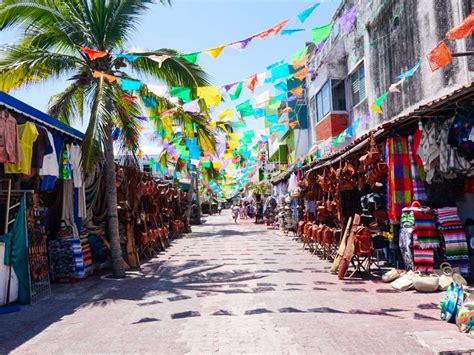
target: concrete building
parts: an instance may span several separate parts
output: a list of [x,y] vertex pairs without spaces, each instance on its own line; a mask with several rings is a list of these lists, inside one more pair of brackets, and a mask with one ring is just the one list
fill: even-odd
[[[309,66],[314,72],[306,80],[310,133],[310,142],[313,148],[322,142],[338,135],[355,122],[359,123],[354,135],[341,144],[337,148],[343,147],[372,128],[384,122],[411,111],[422,104],[433,100],[472,82],[474,75],[474,57],[454,57],[452,63],[435,72],[431,71],[426,60],[426,54],[444,38],[447,31],[461,22],[472,10],[473,4],[472,0],[343,0],[333,19],[334,25],[330,37],[322,48],[311,47],[312,54],[309,60]],[[376,99],[388,90],[391,84],[397,81],[397,76],[411,68],[421,59],[421,66],[414,76],[399,86],[400,92],[389,95],[382,107],[384,114],[378,114],[368,109]],[[474,49],[472,37],[462,40],[446,42],[453,53],[465,52]],[[357,14],[354,26],[349,33],[345,33],[339,21],[354,6]]]

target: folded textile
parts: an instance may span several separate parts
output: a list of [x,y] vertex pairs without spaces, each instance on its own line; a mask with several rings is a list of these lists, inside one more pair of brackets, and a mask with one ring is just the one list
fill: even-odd
[[434,250],[428,249],[415,249],[413,250],[414,258],[414,270],[428,272],[432,272],[434,269]]

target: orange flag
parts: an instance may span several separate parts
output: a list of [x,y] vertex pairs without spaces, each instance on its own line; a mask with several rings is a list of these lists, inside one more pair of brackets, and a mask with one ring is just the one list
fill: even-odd
[[258,82],[258,78],[257,74],[256,74],[246,79],[246,80],[244,84],[249,90],[253,93]]
[[106,52],[99,51],[83,47],[81,47],[81,50],[88,56],[90,60],[95,60],[104,57],[108,55],[108,53]]
[[281,110],[280,109],[280,114],[283,114],[293,112],[293,109],[290,107],[286,107],[288,108],[285,108]]
[[306,67],[293,74],[293,75],[296,79],[301,80],[302,80],[308,76],[309,76],[310,72],[308,67],[307,69]]
[[114,76],[100,71],[93,71],[93,77],[96,78],[103,78],[109,82],[110,83],[112,83],[117,80],[117,77]]
[[452,62],[451,52],[449,48],[444,41],[440,41],[437,46],[433,49],[431,51],[427,56],[430,67],[433,72],[447,65]]
[[295,70],[300,68],[306,65],[307,62],[309,58],[309,54],[305,54],[301,59],[293,61],[292,64],[292,65]]
[[457,40],[462,39],[474,33],[474,10],[469,16],[464,19],[462,23],[448,31],[446,35],[446,38],[452,40]]
[[294,129],[295,127],[300,126],[300,125],[299,121],[295,121],[293,122],[292,122],[289,124],[290,128]]
[[302,86],[298,86],[300,87],[297,87],[289,91],[293,94],[293,95],[298,96],[302,95],[303,91],[303,87]]
[[286,19],[280,22],[276,25],[271,28],[264,31],[256,35],[255,37],[259,39],[265,39],[271,35],[278,35],[290,20],[291,19]]

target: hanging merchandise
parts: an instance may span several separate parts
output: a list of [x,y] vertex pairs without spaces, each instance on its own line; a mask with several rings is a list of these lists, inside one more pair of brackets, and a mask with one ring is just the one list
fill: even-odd
[[412,200],[412,181],[410,171],[410,162],[408,150],[408,143],[406,138],[399,138],[393,137],[387,139],[386,146],[389,167],[388,188],[388,213],[389,217],[392,222],[398,222],[403,208],[411,204]]
[[31,171],[31,166],[33,154],[33,145],[37,138],[39,133],[35,125],[29,121],[24,124],[18,125],[18,129],[20,140],[21,152],[22,159],[11,164],[9,163],[5,163],[5,173],[10,174],[21,174],[30,175]]
[[17,123],[14,117],[6,110],[1,110],[0,113],[0,163],[15,163],[21,161],[22,159],[21,149],[19,141],[19,133],[17,127]]
[[18,302],[21,304],[29,304],[31,300],[29,280],[28,265],[27,233],[26,226],[26,205],[25,196],[21,196],[19,204],[20,202],[19,208],[11,229],[7,234],[0,236],[0,242],[5,243],[5,249],[4,258],[1,262],[12,267],[19,281],[18,298]]
[[436,47],[431,50],[431,51],[427,56],[428,61],[432,72],[433,72],[451,63],[452,61],[452,57],[451,52],[449,48],[444,41],[440,41]]
[[446,259],[453,267],[457,267],[463,275],[469,275],[469,261],[468,246],[466,240],[466,236],[463,225],[458,215],[456,207],[446,207],[437,209],[436,212],[438,220],[440,234],[444,239]]

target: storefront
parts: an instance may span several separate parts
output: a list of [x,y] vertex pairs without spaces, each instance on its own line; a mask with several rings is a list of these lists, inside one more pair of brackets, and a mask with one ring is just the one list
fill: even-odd
[[[85,174],[82,168],[81,144],[84,134],[5,93],[0,92],[0,234],[0,305],[16,302],[23,304],[35,303],[51,293],[50,282],[76,282],[110,265],[110,245],[107,230],[107,200],[104,167],[102,163],[97,164],[94,170]],[[160,251],[169,246],[168,238],[184,231],[186,224],[186,193],[172,183],[155,179],[149,174],[140,171],[138,166],[131,161],[123,165],[116,165],[116,184],[118,200],[120,235],[124,261],[127,268],[140,268],[140,259],[153,257]]]
[[380,265],[387,265],[428,275],[439,270],[442,262],[448,262],[454,270],[465,278],[471,277],[474,264],[474,217],[472,213],[474,206],[474,140],[472,127],[474,122],[474,87],[469,85],[422,106],[405,115],[384,123],[356,140],[343,149],[312,163],[299,184],[297,195],[305,208],[298,225],[298,233],[306,247],[313,253],[330,260],[333,264],[332,272],[339,272],[340,278],[358,275],[364,277],[380,269]]

